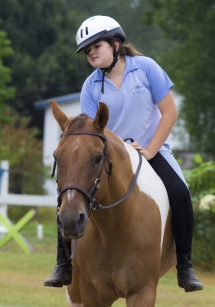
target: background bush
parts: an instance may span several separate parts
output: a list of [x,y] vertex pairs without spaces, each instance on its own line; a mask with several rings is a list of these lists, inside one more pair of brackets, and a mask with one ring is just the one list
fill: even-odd
[[215,194],[215,161],[205,162],[198,153],[195,157],[195,161],[197,165],[194,169],[184,171],[185,178],[187,182],[191,192],[191,196],[193,201],[195,222],[194,226],[193,247],[193,262],[196,264],[208,269],[214,269],[215,265],[215,200],[214,202]]
[[[44,188],[44,183],[47,177],[50,177],[51,171],[49,167],[45,167],[42,161],[42,141],[37,140],[37,136],[39,132],[38,128],[27,128],[31,117],[22,117],[11,108],[7,107],[4,111],[3,115],[6,120],[1,124],[0,143],[0,160],[8,160],[10,165],[9,182],[9,193],[22,194],[42,195],[46,194],[46,190]],[[22,217],[31,207],[9,206],[9,217],[14,221],[16,221]]]
[[207,269],[214,269],[215,265],[215,235],[214,237],[215,231],[215,214],[212,210],[208,210],[202,211],[198,209],[194,209],[195,218],[195,222],[193,242],[193,261],[194,263],[203,267]]

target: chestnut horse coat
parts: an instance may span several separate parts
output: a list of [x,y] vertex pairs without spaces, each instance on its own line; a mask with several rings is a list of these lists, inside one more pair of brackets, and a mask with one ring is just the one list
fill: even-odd
[[[62,201],[57,218],[58,226],[64,236],[70,239],[78,238],[78,243],[76,253],[72,263],[72,284],[67,287],[67,299],[69,307],[109,307],[119,298],[125,298],[127,307],[151,307],[155,306],[157,284],[160,277],[175,264],[175,246],[171,228],[171,217],[167,193],[162,182],[145,158],[141,157],[142,165],[133,190],[127,198],[115,207],[104,210],[93,210],[89,216],[89,202],[84,194],[75,189],[68,189],[61,195]],[[104,102],[100,104],[94,121],[83,115],[69,119],[62,111],[56,102],[51,101],[53,114],[64,134],[59,143],[54,155],[57,164],[58,184],[60,189],[70,186],[78,187],[87,192],[93,185],[101,170],[102,173],[100,185],[94,196],[102,206],[109,206],[124,196],[127,192],[138,166],[139,160],[137,151],[123,141],[109,130],[105,129],[108,119],[108,109]],[[73,135],[76,131],[88,131],[104,135],[107,140],[107,146],[108,158],[113,162],[113,170],[111,176],[108,175],[102,162],[104,158],[104,140],[98,136],[85,134]]]

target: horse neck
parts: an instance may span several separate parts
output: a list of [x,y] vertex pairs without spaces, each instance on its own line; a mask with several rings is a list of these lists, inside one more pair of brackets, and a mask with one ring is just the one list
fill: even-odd
[[[119,138],[114,135],[110,137],[107,133],[108,141],[108,155],[113,164],[113,171],[111,176],[107,179],[107,175],[103,169],[105,182],[101,182],[101,189],[96,193],[95,198],[104,206],[108,206],[114,203],[122,198],[127,192],[129,188],[134,175],[132,169],[131,165],[131,161],[128,153],[123,142]],[[112,208],[97,211],[92,213],[92,220],[94,224],[105,232],[111,233],[112,229],[114,233],[115,226],[120,227],[124,227],[126,221],[133,207],[129,205],[127,200],[123,201],[123,202]]]

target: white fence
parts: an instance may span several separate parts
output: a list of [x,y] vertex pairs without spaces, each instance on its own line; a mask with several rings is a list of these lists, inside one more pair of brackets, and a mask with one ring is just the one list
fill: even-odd
[[[0,169],[0,213],[4,215],[5,216],[7,216],[8,210],[8,205],[28,206],[32,206],[39,207],[37,206],[56,207],[57,205],[57,201],[56,196],[44,195],[34,195],[14,194],[10,194],[8,193],[9,187],[9,162],[6,160],[2,161],[1,160]],[[2,225],[0,225],[0,233],[6,233],[7,229]]]

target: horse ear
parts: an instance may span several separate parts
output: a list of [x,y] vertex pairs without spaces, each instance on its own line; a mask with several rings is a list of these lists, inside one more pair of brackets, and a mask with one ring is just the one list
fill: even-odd
[[99,105],[99,107],[96,114],[95,118],[93,122],[95,128],[102,131],[106,126],[109,118],[109,112],[108,108],[106,104],[102,102],[100,102]]
[[65,123],[67,122],[68,118],[62,110],[57,102],[53,100],[50,100],[50,103],[52,108],[52,112],[54,117],[58,123],[62,131],[64,131],[65,127]]

